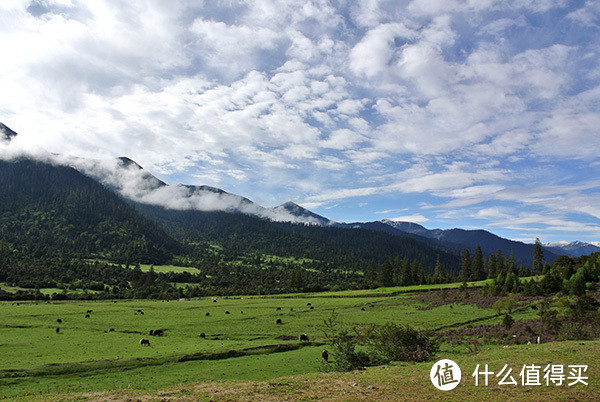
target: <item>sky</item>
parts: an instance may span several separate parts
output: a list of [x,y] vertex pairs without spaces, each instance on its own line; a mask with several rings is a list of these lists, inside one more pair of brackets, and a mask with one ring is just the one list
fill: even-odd
[[331,219],[346,222],[392,219],[416,222],[428,228],[482,228],[507,238],[526,241],[600,240],[600,2],[593,0],[495,0],[235,1],[149,0],[145,1],[7,0],[0,2],[0,121],[19,134],[10,145],[29,152],[42,151],[89,158],[130,157],[164,182],[215,186],[270,207],[290,200]]

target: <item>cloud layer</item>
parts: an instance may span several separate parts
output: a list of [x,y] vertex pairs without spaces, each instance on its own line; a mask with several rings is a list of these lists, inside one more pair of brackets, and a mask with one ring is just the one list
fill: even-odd
[[600,31],[600,10],[594,1],[569,2],[554,0],[530,2],[436,0],[344,2],[328,1],[285,2],[272,0],[217,2],[170,1],[124,2],[61,0],[12,1],[0,4],[0,120],[19,133],[12,146],[95,158],[127,155],[164,180],[221,187],[271,206],[292,199],[332,218],[351,221],[383,218],[377,211],[402,209],[405,216],[442,227],[479,226],[513,238],[597,240],[600,236],[600,186],[594,173],[600,171]]

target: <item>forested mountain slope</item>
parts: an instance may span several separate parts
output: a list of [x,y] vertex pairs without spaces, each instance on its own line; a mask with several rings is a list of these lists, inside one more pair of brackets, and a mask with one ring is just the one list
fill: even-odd
[[16,247],[23,248],[38,256],[60,253],[65,256],[101,256],[120,262],[147,262],[156,263],[168,261],[179,246],[158,225],[142,215],[116,195],[92,179],[69,167],[52,165],[25,159],[14,161],[0,161],[0,238]]

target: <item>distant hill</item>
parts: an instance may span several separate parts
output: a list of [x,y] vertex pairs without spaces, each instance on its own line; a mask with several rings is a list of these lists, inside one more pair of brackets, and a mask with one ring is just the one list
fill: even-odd
[[0,237],[17,247],[23,247],[40,255],[58,253],[65,256],[102,256],[121,262],[143,262],[156,263],[168,261],[179,246],[158,225],[142,215],[112,192],[92,179],[69,167],[52,165],[25,159],[13,161],[0,161]]
[[221,211],[210,212],[186,210],[182,211],[144,204],[135,204],[137,208],[149,217],[163,225],[172,236],[185,243],[213,242],[239,254],[253,253],[306,258],[319,261],[319,269],[342,269],[363,271],[370,260],[380,262],[391,256],[407,257],[411,260],[416,259],[425,264],[426,269],[432,271],[438,254],[445,269],[452,270],[459,268],[460,254],[413,239],[411,235],[400,236],[362,228],[355,229],[330,226],[323,226],[271,221],[239,213],[229,213]]
[[[427,229],[420,225],[410,222],[399,222],[388,220],[380,221],[401,231],[407,232],[434,239],[451,248],[461,247],[473,250],[479,245],[484,253],[489,255],[499,250],[506,256],[513,252],[517,263],[523,265],[528,268],[531,267],[533,258],[533,245],[502,238],[494,234],[484,230],[449,229],[445,230],[439,229]],[[560,254],[555,253],[553,249],[544,248],[544,261],[550,263]]]
[[563,254],[575,257],[586,255],[600,251],[600,242],[592,242],[592,243],[577,241],[571,242],[562,241],[558,242],[543,243],[543,246],[551,250],[557,254]]

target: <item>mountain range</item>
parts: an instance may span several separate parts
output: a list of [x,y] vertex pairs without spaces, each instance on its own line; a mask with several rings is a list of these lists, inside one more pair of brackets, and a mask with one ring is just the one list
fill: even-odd
[[[223,219],[223,213],[235,216],[234,220],[250,222],[239,217],[246,216],[274,223],[289,223],[304,226],[334,229],[361,229],[373,232],[381,232],[391,236],[420,243],[432,250],[447,250],[450,254],[459,255],[465,248],[474,251],[478,244],[486,255],[500,250],[506,256],[513,252],[516,262],[531,267],[533,245],[502,238],[485,230],[445,229],[428,229],[416,223],[385,220],[370,222],[340,223],[319,215],[290,201],[271,208],[264,207],[242,196],[230,193],[216,187],[165,183],[150,173],[134,161],[126,157],[122,157],[111,160],[96,160],[55,155],[51,158],[54,164],[69,166],[98,182],[153,219],[173,227],[173,221],[185,226],[189,223],[182,222],[181,217],[205,220],[205,216],[201,219],[199,213],[210,213]],[[560,254],[576,256],[600,250],[599,246],[595,244],[577,242],[569,244],[551,243],[544,245],[545,262],[551,262]],[[0,139],[7,142],[17,134],[11,129],[0,123]],[[200,234],[203,229],[194,226],[195,233]],[[314,230],[309,236],[314,236],[318,232]]]

